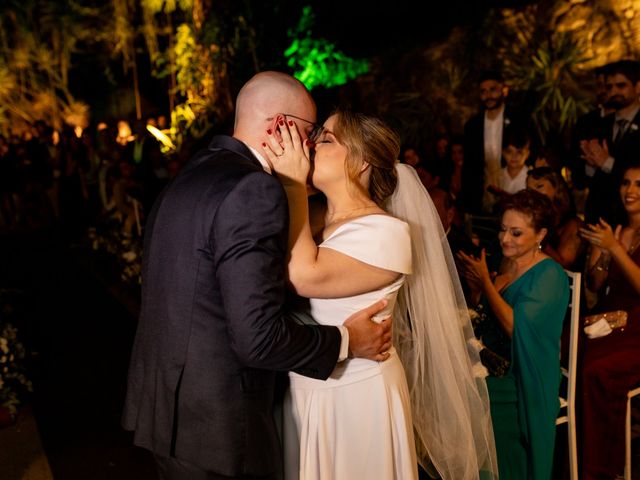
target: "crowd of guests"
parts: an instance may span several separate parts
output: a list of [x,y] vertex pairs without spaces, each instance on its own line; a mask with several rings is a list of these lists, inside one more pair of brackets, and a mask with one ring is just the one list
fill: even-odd
[[58,225],[67,241],[76,242],[82,238],[89,226],[102,222],[117,224],[116,229],[125,236],[141,236],[145,215],[163,186],[180,169],[180,160],[162,153],[159,142],[148,132],[147,125],[159,125],[158,129],[166,128],[164,116],[129,123],[123,120],[110,125],[102,121],[91,128],[69,127],[57,131],[43,121],[37,121],[32,128],[19,135],[0,136],[0,227],[9,230]]
[[501,478],[551,478],[558,399],[560,339],[568,327],[566,278],[561,268],[583,273],[581,317],[599,318],[602,313],[624,311],[628,322],[607,324],[599,333],[586,336],[582,329],[579,347],[578,395],[581,477],[589,480],[614,479],[624,471],[626,393],[640,383],[639,329],[640,315],[640,63],[625,59],[594,70],[597,108],[579,118],[562,153],[551,155],[536,135],[530,115],[509,103],[508,86],[498,71],[487,72],[478,79],[479,112],[465,123],[463,134],[438,139],[433,148],[406,146],[402,160],[417,169],[436,206],[458,264],[469,306],[476,312],[476,334],[483,344],[482,358],[490,373],[488,382]]
[[[508,84],[498,71],[484,72],[477,81],[480,111],[468,120],[461,131],[441,134],[432,145],[404,144],[400,160],[414,167],[435,205],[455,256],[468,306],[481,314],[475,324],[476,334],[483,346],[482,359],[489,372],[488,383],[501,479],[551,479],[560,375],[560,339],[567,322],[568,283],[563,269],[582,272],[585,280],[580,308],[582,316],[621,310],[627,312],[627,324],[594,339],[582,334],[580,346],[579,393],[582,478],[589,480],[612,479],[623,472],[626,392],[640,382],[640,253],[640,63],[624,59],[594,71],[596,108],[579,119],[562,154],[550,154],[536,134],[529,114],[510,102]],[[70,241],[78,240],[99,217],[124,236],[142,237],[145,217],[159,192],[179,171],[184,161],[164,154],[145,126],[166,127],[164,117],[134,122],[131,130],[125,122],[85,130],[68,128],[56,133],[42,121],[20,137],[0,137],[0,226],[8,228],[57,222]]]

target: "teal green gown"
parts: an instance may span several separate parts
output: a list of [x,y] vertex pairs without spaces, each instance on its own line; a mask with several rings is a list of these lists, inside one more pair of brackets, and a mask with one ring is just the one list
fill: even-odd
[[555,422],[559,409],[558,393],[561,378],[560,363],[560,338],[569,298],[568,278],[563,268],[552,259],[544,259],[530,269],[501,292],[504,299],[513,308],[514,320],[513,336],[510,340],[500,328],[495,317],[490,316],[482,340],[487,348],[511,361],[503,377],[489,376],[487,380],[496,445],[500,480],[550,480],[552,476],[556,429]]

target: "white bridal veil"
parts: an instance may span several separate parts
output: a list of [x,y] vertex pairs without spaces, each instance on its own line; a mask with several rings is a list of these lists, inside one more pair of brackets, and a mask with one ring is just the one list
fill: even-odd
[[485,376],[487,372],[482,365],[461,286],[447,239],[432,201],[413,168],[399,163],[396,168],[399,182],[394,193],[387,202],[387,210],[410,225],[413,273],[400,291],[394,312],[394,342],[404,365],[409,385],[418,458],[420,463],[430,475],[452,480],[462,480],[484,478],[498,478],[498,470]]

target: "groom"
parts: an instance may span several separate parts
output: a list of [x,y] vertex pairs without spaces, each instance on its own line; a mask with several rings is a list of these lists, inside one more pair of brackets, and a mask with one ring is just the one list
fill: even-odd
[[261,152],[269,130],[277,135],[284,122],[294,122],[304,138],[315,127],[316,107],[307,89],[291,76],[276,72],[262,72],[247,82],[237,97],[234,136],[215,136],[208,149],[199,152],[185,167],[154,204],[148,221],[144,247],[142,309],[132,354],[123,419],[123,428],[135,431],[134,443],[153,452],[162,479],[272,479],[280,467],[280,447],[272,414],[275,372],[292,370],[312,378],[327,379],[337,363],[350,355],[383,361],[390,346],[390,320],[378,325],[369,319],[384,307],[383,301],[353,315],[340,327],[302,325],[287,317],[285,306],[285,267],[287,254],[288,208],[284,191]]

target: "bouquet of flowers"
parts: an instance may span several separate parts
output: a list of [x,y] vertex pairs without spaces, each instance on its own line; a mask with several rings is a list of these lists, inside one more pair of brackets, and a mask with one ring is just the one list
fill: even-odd
[[[25,361],[26,351],[23,345],[17,338],[17,329],[12,324],[3,322],[0,317],[0,410],[5,410],[9,415],[9,420],[13,419],[17,413],[19,407],[28,393],[33,391],[32,382],[27,379]],[[0,424],[2,423],[1,412],[0,414]]]

